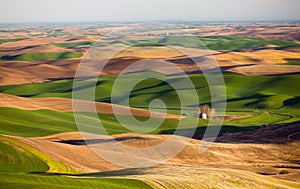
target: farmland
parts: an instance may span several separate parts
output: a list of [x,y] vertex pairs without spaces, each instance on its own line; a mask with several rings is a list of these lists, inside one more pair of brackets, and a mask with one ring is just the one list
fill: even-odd
[[70,52],[64,52],[62,53],[29,53],[13,56],[2,56],[1,59],[4,60],[8,60],[25,61],[32,62],[36,61],[47,60],[58,60],[72,58],[77,58],[82,56],[82,53]]
[[[300,110],[299,23],[295,22],[253,22],[189,23],[135,23],[123,24],[115,23],[57,24],[25,26],[19,25],[0,28],[0,188],[221,188],[300,188],[299,148],[300,134]],[[97,54],[98,49],[101,55],[100,60],[108,61],[103,70],[97,70],[96,60],[83,76],[77,77],[78,68],[89,64],[93,53]],[[108,159],[92,147],[98,147],[108,153],[113,153],[112,157],[135,166],[124,166]],[[199,119],[198,105],[207,105],[212,108],[208,119]],[[119,144],[127,150],[115,151],[114,143]],[[223,115],[218,114],[222,107],[213,105],[227,105]],[[125,68],[131,66],[132,70],[121,73]],[[93,99],[87,98],[84,94],[94,95]],[[201,150],[207,143],[209,148],[202,152]],[[155,166],[147,167],[149,162],[155,162]],[[132,83],[136,83],[131,90],[127,85]],[[122,49],[112,56],[108,53]],[[168,145],[164,148],[154,148],[164,144]],[[190,52],[191,58],[183,53]],[[222,96],[222,91],[226,92],[226,97]],[[183,147],[175,154],[178,147]],[[116,113],[114,108],[121,110]],[[224,80],[224,86],[220,80]],[[103,128],[99,128],[99,122]]]
[[[83,173],[63,163],[55,161],[52,158],[30,146],[20,142],[15,139],[0,135],[1,163],[0,177],[2,181],[0,185],[6,188],[17,187],[28,188],[37,187],[42,184],[48,188],[75,188],[82,188],[91,187],[112,188],[110,187],[119,188],[117,187],[124,188],[121,184],[126,183],[127,188],[152,188],[139,180],[129,179],[82,179],[79,181],[73,178],[65,178],[53,175],[47,176],[45,173],[68,174]],[[36,173],[44,173],[40,175]]]
[[[247,125],[254,125],[258,126],[262,124],[266,124],[297,121],[300,115],[298,97],[300,86],[296,81],[300,79],[298,75],[270,76],[246,76],[229,73],[225,73],[224,78],[226,86],[227,96],[227,112],[246,112],[258,115],[253,117],[240,119],[238,124]],[[149,101],[158,97],[165,102],[168,108],[168,113],[180,114],[180,105],[175,103],[179,101],[174,99],[178,98],[175,90],[168,83],[173,84],[180,81],[180,77],[169,77],[165,82],[155,79],[144,80],[136,86],[130,96],[130,103],[132,107],[141,108],[147,108]],[[25,97],[54,97],[71,98],[72,92],[72,81],[55,81],[50,83],[38,84],[14,85],[0,87],[0,92]],[[95,99],[100,102],[110,103],[110,97],[112,88],[116,77],[101,77],[96,88],[96,92]],[[199,74],[195,74],[189,76],[195,87],[199,96],[199,102],[203,104],[211,104],[209,88],[205,79],[204,75]],[[114,101],[122,105],[122,92],[119,97],[114,97]],[[180,94],[187,97],[190,93],[188,89],[183,89]],[[194,105],[185,108],[190,109],[188,113],[192,114]],[[84,84],[90,82],[86,81],[80,81]],[[270,119],[265,119],[267,115]],[[266,113],[268,111],[274,114]],[[173,95],[172,99],[168,98]],[[244,88],[248,89],[246,92]],[[252,122],[254,118],[256,121]]]

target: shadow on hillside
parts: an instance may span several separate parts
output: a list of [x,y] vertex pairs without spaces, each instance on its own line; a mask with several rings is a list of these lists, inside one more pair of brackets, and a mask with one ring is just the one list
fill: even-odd
[[265,125],[260,127],[259,128],[254,130],[244,131],[232,133],[225,133],[217,138],[216,142],[225,143],[247,143],[268,144],[282,144],[300,140],[300,121],[299,121],[291,123],[274,125],[266,126]]
[[[217,137],[215,142],[224,143],[245,143],[268,144],[282,144],[300,140],[300,121],[296,122],[276,125],[265,126],[267,125],[259,126],[249,126],[245,127],[229,126],[222,126],[221,128],[217,126],[210,126],[211,132],[216,134],[219,129],[221,130],[217,136],[207,136],[207,138]],[[198,127],[193,137],[195,139],[202,140],[207,127]],[[184,136],[188,136],[189,133],[192,132],[191,129],[187,129],[183,130],[180,130],[180,135]],[[159,134],[173,134],[176,130],[164,130]],[[212,131],[215,130],[215,132]]]
[[[244,127],[232,126],[209,126],[211,132],[214,133],[218,133],[217,136],[216,135],[206,136],[208,137],[219,137],[226,133],[232,133],[244,131],[254,130],[260,127],[256,126],[248,126]],[[192,137],[193,139],[202,140],[206,130],[207,130],[208,127],[206,126],[202,126],[204,127],[198,127],[194,133],[193,137]],[[191,133],[195,130],[193,129],[181,129],[176,132],[178,133],[182,136],[190,136],[190,132]],[[172,130],[164,130],[159,133],[160,134],[175,134],[173,133],[177,130],[174,129],[170,129]]]
[[36,172],[27,172],[30,174],[45,175],[49,176],[53,175],[66,176],[85,177],[111,177],[118,176],[135,175],[140,175],[145,174],[145,172],[146,168],[126,168],[128,169],[123,169],[110,171],[94,172],[90,173],[66,174],[62,173]]
[[[210,138],[217,137],[215,142],[222,143],[245,143],[268,144],[282,144],[300,140],[300,121],[291,123],[274,125],[252,126],[245,126],[241,127],[235,126],[209,126],[210,133],[219,133],[216,135],[206,136],[206,139]],[[56,142],[63,143],[71,145],[81,146],[95,144],[99,144],[115,142],[132,141],[139,141],[148,140],[147,138],[136,136],[125,136],[123,137],[119,137],[112,139],[98,139],[76,140],[65,140],[53,141]],[[176,129],[163,130],[156,134],[164,134],[171,135],[175,133],[175,130],[177,135],[188,137],[193,133],[192,139],[202,140],[206,131],[208,127],[204,126],[202,127],[198,127],[194,133],[194,129],[181,129],[176,131]]]
[[135,175],[140,175],[145,174],[145,172],[146,168],[129,168],[125,169],[109,171],[98,172],[90,173],[77,175],[80,176],[84,176],[101,177],[105,177],[118,176]]
[[121,142],[131,140],[148,140],[147,138],[135,136],[136,137],[129,137],[125,136],[127,137],[119,137],[112,139],[95,139],[77,140],[67,140],[53,141],[56,142],[63,143],[72,145],[81,146],[85,145],[98,144],[114,142],[116,141]]

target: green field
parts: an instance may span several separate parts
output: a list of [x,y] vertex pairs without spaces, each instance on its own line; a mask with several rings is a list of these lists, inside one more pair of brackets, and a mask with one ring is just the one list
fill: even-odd
[[245,49],[262,47],[269,44],[274,45],[281,47],[296,46],[300,46],[300,43],[295,41],[289,40],[269,40],[258,38],[254,38],[238,36],[210,36],[206,37],[199,37],[206,45],[209,49],[216,50],[234,50]]
[[27,39],[29,38],[14,38],[12,39],[0,39],[0,44],[3,43],[9,42],[13,42]]
[[32,62],[46,60],[59,60],[73,58],[78,58],[82,56],[83,54],[80,52],[36,52],[34,53],[26,53],[18,55],[10,56],[7,55],[5,56],[0,57],[0,60],[8,60],[21,61],[25,61]]
[[8,172],[29,173],[40,172],[59,173],[70,174],[81,173],[81,172],[63,163],[57,161],[51,158],[45,154],[36,149],[13,138],[7,137],[0,135],[0,172]]
[[[23,110],[12,108],[0,108],[0,133],[10,135],[28,137],[45,136],[58,133],[67,132],[78,131],[74,118],[73,113],[53,111],[54,110]],[[98,114],[104,127],[109,134],[117,134],[129,132],[129,130],[119,123],[114,115],[106,114]],[[193,118],[187,118],[182,121],[182,133],[190,133],[193,129],[191,125],[197,121],[198,121],[198,126],[196,130],[196,135],[202,135],[205,131],[208,121],[206,120],[200,120]],[[166,119],[159,128],[154,128],[156,127],[148,124],[147,129],[153,127],[152,134],[172,134],[176,129],[178,125],[178,120],[174,119]],[[90,113],[81,113],[76,115],[83,119],[85,123],[83,131],[93,133],[97,131],[97,126],[93,125],[94,121],[98,119],[93,117]],[[256,127],[238,126],[230,125],[230,122],[226,122],[222,129],[221,133],[231,131],[233,132],[252,129]],[[136,124],[129,125],[135,129],[141,128],[141,125]],[[139,117],[138,120],[146,120],[146,117]],[[127,116],[121,116],[126,120]],[[155,119],[160,120],[160,117]]]
[[87,41],[83,41],[81,42],[77,42],[61,43],[56,43],[51,45],[57,46],[63,48],[74,48],[82,46],[90,46],[94,43],[93,42]]
[[283,65],[293,65],[300,66],[300,62],[290,62],[286,63],[281,64]]
[[153,188],[141,181],[133,179],[109,178],[76,178],[57,176],[41,175],[31,174],[9,173],[0,173],[0,188],[31,188],[64,189],[79,189],[94,188],[109,189],[113,188],[120,189],[149,188]]
[[[20,172],[24,173],[31,172],[46,172],[49,170],[49,166],[43,161],[33,153],[31,151],[27,151],[29,147],[29,146],[22,145],[22,144],[12,139],[7,138],[0,135],[0,172]],[[26,150],[26,153],[23,152]]]
[[156,42],[168,45],[178,45],[189,48],[203,48],[203,43],[199,42],[200,40],[206,45],[208,49],[215,50],[234,50],[254,48],[261,47],[269,44],[276,45],[281,47],[290,46],[299,46],[300,44],[297,42],[286,40],[267,40],[259,38],[253,38],[238,36],[217,36],[195,37],[186,37],[174,36],[170,36],[165,39],[162,39]]
[[[226,86],[227,96],[227,107],[228,111],[258,111],[262,110],[277,111],[293,110],[298,111],[300,106],[299,94],[300,94],[299,74],[294,75],[272,76],[247,76],[230,73],[224,73],[224,78]],[[171,113],[178,113],[179,106],[177,92],[167,82],[174,84],[182,82],[180,77],[168,77],[166,82],[156,79],[151,79],[145,80],[136,85],[130,95],[130,105],[134,107],[143,108],[147,108],[149,104],[153,99],[158,98],[165,102]],[[70,80],[57,81],[41,84],[31,84],[4,86],[0,86],[0,92],[25,97],[58,97],[71,98],[72,94],[72,88],[73,82]],[[210,94],[210,90],[208,86],[204,75],[200,74],[195,74],[189,76],[195,87],[199,95],[199,102],[202,104],[211,104]],[[111,91],[116,77],[112,76],[110,77],[103,77],[98,80],[96,90],[96,100],[102,102],[110,102]],[[90,88],[90,84],[89,80],[81,80],[81,87],[73,90],[80,91]],[[124,82],[132,82],[136,79],[139,79],[139,74],[152,74],[151,73],[134,73]],[[126,92],[122,93],[123,89],[119,89],[119,96],[115,96],[115,101],[119,104],[123,103],[123,96]],[[180,93],[188,98],[192,89],[181,88]]]
[[[238,131],[246,129],[253,129],[257,126],[265,124],[271,124],[286,123],[300,120],[300,85],[299,83],[300,75],[268,76],[247,76],[229,73],[225,73],[224,77],[226,85],[227,95],[227,114],[254,114],[255,116],[225,122],[222,131]],[[42,136],[62,132],[76,131],[77,130],[72,113],[52,111],[50,110],[38,110],[34,111],[13,109],[14,108],[0,108],[1,124],[0,129],[1,133],[23,136]],[[158,79],[148,79],[139,83],[130,94],[130,106],[147,109],[150,102],[154,99],[158,98],[162,100],[166,103],[169,113],[180,114],[180,107],[177,101],[178,96],[175,90],[167,83]],[[71,98],[72,94],[72,83],[71,79],[40,84],[33,84],[2,86],[0,88],[0,92],[27,97],[58,97]],[[114,85],[115,76],[100,78],[97,83],[96,92],[96,100],[102,102],[111,102],[110,98],[112,86]],[[195,85],[199,98],[201,104],[211,104],[209,88],[204,76],[201,73],[189,76]],[[128,130],[118,123],[115,117],[112,115],[99,114],[104,126],[110,134],[114,134],[128,132]],[[162,133],[171,133],[177,128],[178,120],[168,119],[163,122],[160,128],[152,132],[157,134]],[[200,119],[196,133],[199,135],[203,134],[207,121]],[[90,88],[89,80],[82,80],[80,88],[75,89],[78,93],[82,90]],[[123,89],[120,89],[120,94],[114,98],[118,104],[123,104],[124,98]],[[179,91],[185,98],[189,98],[191,88],[183,88]],[[90,114],[78,114],[88,123],[94,121]],[[124,82],[130,82],[135,79],[144,74],[154,74],[152,73],[133,73],[132,77]],[[168,82],[173,83],[181,82],[180,77],[167,77]],[[187,112],[193,116],[194,104],[189,107],[185,107]],[[86,125],[87,132],[90,132],[95,128],[91,125]],[[192,123],[194,118],[185,119],[186,125]],[[132,127],[138,128],[140,126],[132,124]],[[188,125],[185,129],[189,131]],[[161,107],[157,107],[158,112]]]
[[289,40],[268,40],[260,38],[254,38],[238,36],[206,36],[202,37],[186,36],[168,36],[164,38],[157,38],[149,40],[139,41],[133,40],[129,40],[109,42],[99,42],[95,44],[99,46],[121,43],[131,46],[133,45],[138,46],[152,46],[171,45],[180,46],[190,48],[206,48],[213,50],[235,50],[255,48],[262,47],[266,45],[275,45],[281,47],[300,46],[300,42]]

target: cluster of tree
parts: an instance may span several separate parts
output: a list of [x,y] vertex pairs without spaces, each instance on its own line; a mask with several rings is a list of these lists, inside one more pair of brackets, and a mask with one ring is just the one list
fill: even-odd
[[197,106],[195,110],[194,117],[200,118],[199,117],[204,113],[205,113],[207,118],[210,118],[211,116],[211,109],[209,105],[205,104],[203,105]]

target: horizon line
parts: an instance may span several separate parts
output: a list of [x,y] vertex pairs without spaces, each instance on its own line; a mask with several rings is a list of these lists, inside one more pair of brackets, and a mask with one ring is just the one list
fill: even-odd
[[129,23],[133,23],[131,24],[138,23],[178,23],[189,22],[208,23],[214,23],[212,22],[219,23],[227,23],[231,22],[235,23],[242,22],[254,22],[252,23],[259,22],[300,22],[300,19],[294,19],[296,20],[291,19],[281,20],[193,20],[189,19],[185,20],[175,19],[174,20],[170,19],[171,20],[165,19],[167,20],[153,20],[127,21],[115,21],[111,20],[93,21],[44,21],[38,22],[40,21],[12,22],[0,22],[0,25],[5,25],[5,24],[9,25],[18,24],[38,24],[36,25],[45,24],[83,24],[96,23],[101,24],[101,23],[105,24],[114,23],[120,24],[125,23],[123,24]]

